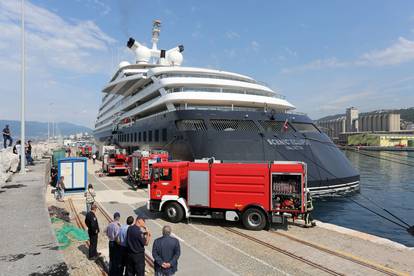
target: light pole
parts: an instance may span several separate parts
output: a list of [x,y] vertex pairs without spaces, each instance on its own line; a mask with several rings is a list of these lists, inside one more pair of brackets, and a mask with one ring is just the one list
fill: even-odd
[[53,123],[52,112],[53,102],[50,102],[48,106],[48,145],[50,142],[50,137],[53,137]]
[[26,174],[25,165],[26,158],[25,153],[25,23],[24,4],[24,0],[21,0],[21,60],[21,115],[21,146],[20,151],[21,149],[20,158],[21,163],[20,174]]

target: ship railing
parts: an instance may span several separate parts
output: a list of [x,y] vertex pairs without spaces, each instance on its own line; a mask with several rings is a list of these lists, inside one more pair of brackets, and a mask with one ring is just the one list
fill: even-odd
[[264,109],[262,108],[250,107],[224,106],[198,106],[194,105],[185,104],[177,106],[176,105],[176,110],[206,110],[225,111],[261,111]]
[[303,115],[307,116],[307,113],[295,111],[287,110],[286,113],[294,115]]
[[247,78],[243,78],[233,77],[225,75],[212,75],[204,74],[190,73],[184,74],[174,73],[171,73],[167,74],[163,74],[158,76],[159,79],[175,77],[190,78],[202,78],[215,79],[230,80],[239,81],[256,84],[260,84],[259,82],[252,79]]
[[219,93],[227,93],[244,94],[249,95],[264,96],[274,98],[282,99],[286,99],[286,97],[282,95],[275,93],[264,91],[262,93],[251,90],[227,89],[229,88],[207,88],[199,87],[195,88],[187,87],[181,87],[177,88],[172,88],[166,89],[167,93],[188,92],[198,92]]

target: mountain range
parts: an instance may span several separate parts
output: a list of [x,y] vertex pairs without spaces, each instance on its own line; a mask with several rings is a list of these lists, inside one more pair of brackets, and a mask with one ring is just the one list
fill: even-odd
[[[25,125],[26,131],[26,135],[27,139],[44,139],[48,137],[48,122],[27,121]],[[88,134],[92,134],[92,129],[82,126],[67,122],[56,122],[54,125],[54,130],[55,136],[61,135],[64,136],[68,136],[74,134],[87,132]],[[13,139],[16,140],[20,135],[20,121],[14,120],[0,120],[0,127],[2,131],[5,125],[9,125],[12,135]],[[50,124],[50,137],[53,133],[52,124]]]

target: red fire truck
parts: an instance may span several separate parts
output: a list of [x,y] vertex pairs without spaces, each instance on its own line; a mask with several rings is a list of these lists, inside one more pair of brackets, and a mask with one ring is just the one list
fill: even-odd
[[80,146],[78,151],[79,153],[77,154],[81,157],[83,157],[90,158],[92,154],[92,146],[86,145],[82,145],[84,146]]
[[106,156],[105,154],[102,164],[102,170],[104,173],[108,173],[110,175],[118,173],[128,173],[128,167],[126,150],[124,149],[116,149],[114,150],[109,150],[107,154]]
[[139,187],[148,184],[150,180],[152,167],[154,163],[164,162],[168,162],[168,152],[164,151],[151,151],[153,152],[145,151],[136,151],[131,155],[129,156],[128,161],[128,169],[129,179],[131,182]]
[[193,216],[220,219],[231,221],[241,220],[246,228],[252,230],[260,230],[268,226],[272,223],[286,223],[286,216],[296,217],[309,214],[307,201],[310,197],[307,192],[306,164],[302,162],[281,162],[248,164],[240,163],[221,163],[210,160],[206,162],[165,162],[153,164],[153,173],[149,190],[150,198],[146,207],[151,211],[162,212],[169,221],[174,222]]

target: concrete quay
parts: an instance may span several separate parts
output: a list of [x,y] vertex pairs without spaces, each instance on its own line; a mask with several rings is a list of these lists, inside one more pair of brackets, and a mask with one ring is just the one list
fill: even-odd
[[24,175],[14,174],[11,181],[0,186],[0,256],[0,276],[55,275],[69,275],[67,267],[63,257],[59,252],[56,238],[52,230],[49,216],[45,201],[45,195],[47,183],[47,179],[46,172],[49,166],[49,161],[42,160],[36,162],[37,165],[28,167],[29,171]]

